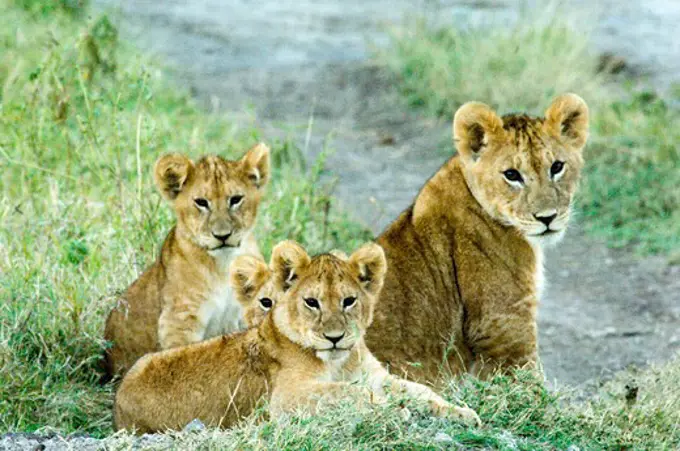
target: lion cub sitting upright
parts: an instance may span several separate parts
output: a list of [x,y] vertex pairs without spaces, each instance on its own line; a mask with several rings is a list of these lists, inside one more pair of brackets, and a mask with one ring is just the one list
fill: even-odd
[[[247,256],[239,257],[231,266],[232,279],[237,296],[247,310],[254,309],[261,323],[257,328],[197,344],[148,355],[139,360],[123,380],[116,396],[114,411],[116,429],[134,430],[138,433],[180,429],[195,418],[210,426],[228,427],[251,413],[260,400],[269,398],[271,415],[302,408],[314,410],[322,397],[340,398],[352,391],[370,401],[369,392],[382,400],[385,388],[425,400],[436,415],[448,415],[468,421],[479,422],[473,410],[453,406],[425,386],[391,376],[372,355],[364,343],[363,336],[371,321],[375,301],[383,283],[386,265],[383,249],[374,243],[366,245],[347,258],[332,254],[324,254],[311,258],[297,243],[285,242],[275,247],[270,268],[261,260]],[[367,390],[351,383],[364,380]]]
[[376,357],[397,373],[418,381],[441,382],[443,375],[470,372],[480,377],[522,366],[534,366],[537,358],[537,307],[543,284],[543,247],[559,242],[566,229],[584,161],[582,153],[587,140],[589,111],[585,101],[573,93],[556,97],[541,118],[518,114],[499,115],[488,106],[477,102],[465,103],[455,114],[453,125],[454,142],[458,152],[422,188],[412,205],[395,220],[376,241],[385,249],[389,268],[373,324],[366,335],[366,342]]
[[106,323],[105,338],[114,344],[105,354],[105,369],[109,376],[126,372],[139,357],[147,353],[197,342],[222,334],[239,330],[245,327],[239,304],[234,298],[229,285],[228,267],[232,260],[242,254],[261,255],[252,232],[263,189],[269,180],[270,166],[269,148],[262,143],[252,148],[238,161],[230,161],[217,156],[206,156],[194,163],[184,155],[172,154],[161,157],[155,165],[154,178],[161,193],[173,205],[178,221],[165,240],[159,259],[128,288],[117,305],[110,313]]

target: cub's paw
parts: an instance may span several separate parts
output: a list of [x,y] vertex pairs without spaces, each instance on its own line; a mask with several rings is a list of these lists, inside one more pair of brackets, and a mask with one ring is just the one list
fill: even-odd
[[481,426],[481,421],[475,411],[466,407],[458,407],[442,399],[434,399],[429,401],[429,405],[434,415],[441,417],[446,417],[470,425],[477,426]]
[[437,398],[429,400],[428,405],[430,409],[435,416],[441,417],[445,417],[449,416],[449,412],[455,407],[443,399],[435,399]]
[[463,422],[465,424],[471,426],[481,426],[482,422],[476,412],[472,409],[466,407],[462,407],[452,406],[449,411],[447,416],[452,419]]
[[366,389],[366,393],[367,399],[368,399],[370,404],[374,405],[378,405],[387,404],[388,402],[388,398],[381,393],[379,392],[373,391],[375,390]]

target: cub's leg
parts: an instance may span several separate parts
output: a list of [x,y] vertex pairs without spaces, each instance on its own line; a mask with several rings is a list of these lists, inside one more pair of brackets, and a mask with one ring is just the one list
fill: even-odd
[[180,301],[174,299],[169,302],[166,302],[159,318],[158,328],[159,340],[160,346],[163,350],[195,343],[202,341],[204,339],[207,325],[199,316],[200,303],[191,301],[185,298]]
[[475,357],[469,372],[482,379],[488,377],[498,370],[504,371],[519,367],[535,367],[537,356],[537,337],[536,310],[537,300],[533,296],[524,299],[510,306],[506,311],[494,312],[487,312],[480,318],[471,320],[467,331],[468,343]]
[[427,404],[434,414],[438,416],[451,417],[473,425],[480,425],[481,421],[475,411],[466,407],[461,407],[455,406],[444,399],[427,386],[406,380],[390,374],[371,353],[365,355],[361,365],[363,373],[369,375],[369,382],[372,388],[381,392],[387,387],[392,393],[401,393],[413,398],[427,403]]
[[314,414],[321,400],[337,400],[351,396],[357,399],[371,403],[374,401],[373,397],[370,391],[356,385],[345,382],[321,382],[315,381],[297,382],[293,379],[289,379],[290,383],[285,382],[275,384],[270,403],[270,415],[274,417],[281,414],[301,409]]
[[424,385],[406,380],[390,375],[386,382],[392,392],[403,393],[412,398],[426,402],[431,411],[437,416],[453,418],[461,421],[467,424],[479,426],[481,422],[476,412],[470,408],[457,406],[453,405],[441,397],[428,387]]

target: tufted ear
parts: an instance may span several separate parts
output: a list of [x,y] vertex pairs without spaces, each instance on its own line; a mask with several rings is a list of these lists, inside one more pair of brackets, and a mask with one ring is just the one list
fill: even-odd
[[300,272],[311,263],[311,259],[303,247],[294,241],[288,240],[277,244],[272,251],[271,266],[277,288],[283,291],[287,291],[298,277]]
[[241,162],[242,166],[250,179],[258,188],[264,187],[268,182],[270,174],[270,149],[265,143],[260,143],[253,147],[242,157]]
[[387,268],[387,264],[384,252],[380,245],[373,243],[368,243],[360,248],[351,255],[348,261],[356,278],[357,278],[365,290],[374,296],[378,295],[383,285],[385,275]]
[[574,148],[580,149],[585,146],[588,137],[589,123],[589,110],[587,104],[582,98],[575,94],[568,93],[557,97],[548,108],[545,113],[545,127],[548,132],[554,136],[559,137],[569,145]]
[[194,169],[193,162],[185,156],[180,154],[168,154],[161,157],[156,163],[154,169],[154,179],[157,186],[164,197],[169,200],[174,200],[182,190]]
[[461,106],[457,111],[454,117],[453,128],[454,143],[461,156],[467,161],[475,161],[488,143],[490,137],[503,132],[503,123],[501,118],[487,105],[479,102],[468,102]]
[[348,257],[346,253],[341,250],[337,249],[334,249],[330,251],[329,250],[329,254],[341,260],[347,261],[349,257]]
[[244,306],[251,304],[255,295],[267,282],[271,276],[269,268],[263,260],[257,257],[250,255],[243,255],[236,258],[231,264],[229,270],[229,274],[230,284],[238,301]]

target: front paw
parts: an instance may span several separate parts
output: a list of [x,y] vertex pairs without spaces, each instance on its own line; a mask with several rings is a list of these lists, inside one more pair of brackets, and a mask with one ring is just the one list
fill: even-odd
[[481,426],[481,421],[476,412],[473,410],[466,407],[458,407],[442,399],[434,399],[429,402],[429,405],[434,415],[448,418],[465,423],[465,424],[473,426]]
[[460,421],[469,426],[476,426],[478,427],[482,425],[481,420],[476,412],[472,409],[466,407],[462,407],[452,406],[449,410],[448,417],[456,420]]

